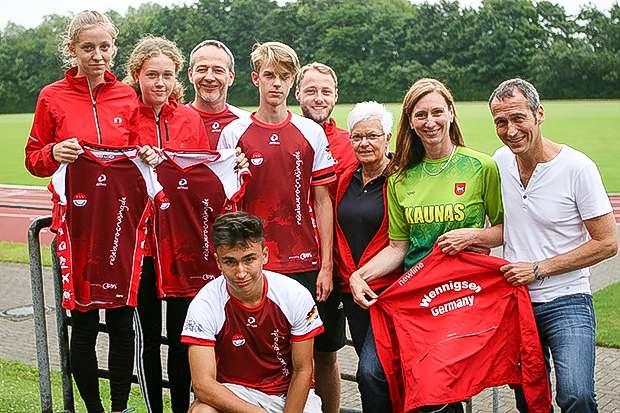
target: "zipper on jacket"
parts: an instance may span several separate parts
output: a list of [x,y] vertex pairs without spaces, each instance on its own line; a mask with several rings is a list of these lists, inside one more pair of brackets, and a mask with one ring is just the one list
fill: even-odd
[[89,81],[88,76],[86,76],[86,77],[88,84],[91,101],[92,103],[95,122],[98,138],[98,143],[102,145],[102,140],[99,122],[98,121],[98,117],[96,103],[96,96],[93,95],[93,90],[91,86],[90,79]]
[[166,135],[166,139],[167,143],[169,141],[168,124],[168,120],[166,119],[165,118],[164,123]]
[[160,148],[164,147],[162,145],[161,133],[160,128],[160,116],[156,113],[154,109],[153,108],[153,112],[155,117],[156,123],[157,137],[158,143],[158,147]]

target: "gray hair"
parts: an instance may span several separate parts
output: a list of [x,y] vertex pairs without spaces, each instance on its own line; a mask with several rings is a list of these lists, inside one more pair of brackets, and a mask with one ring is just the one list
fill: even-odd
[[393,116],[386,106],[375,101],[367,101],[365,102],[357,103],[348,115],[347,121],[349,132],[358,122],[369,120],[378,120],[381,124],[383,132],[387,135],[392,132],[393,120]]
[[230,72],[234,72],[234,68],[235,62],[233,54],[230,50],[225,44],[217,40],[209,39],[203,41],[194,47],[194,48],[190,54],[189,65],[190,69],[193,69],[195,61],[195,53],[201,48],[207,46],[214,46],[220,49],[225,51],[228,57],[228,67]]
[[492,101],[495,99],[503,99],[509,97],[514,97],[514,91],[517,90],[525,97],[532,112],[536,119],[538,107],[541,105],[538,92],[532,84],[522,79],[514,78],[516,79],[510,79],[503,82],[494,90],[489,99],[489,106],[491,106]]

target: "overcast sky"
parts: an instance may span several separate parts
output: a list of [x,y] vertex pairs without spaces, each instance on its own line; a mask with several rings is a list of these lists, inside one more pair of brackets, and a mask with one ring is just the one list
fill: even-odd
[[[35,27],[41,23],[43,16],[56,13],[63,15],[71,12],[75,13],[85,10],[91,10],[106,11],[113,8],[124,16],[129,6],[136,8],[146,1],[140,0],[108,0],[104,2],[100,0],[3,0],[0,10],[0,29],[4,30],[9,21],[30,28]],[[589,3],[591,0],[550,0],[560,4],[565,7],[568,14],[578,14],[581,5]],[[167,6],[186,3],[193,4],[194,0],[152,0],[151,2]],[[612,4],[619,0],[595,0],[597,7],[602,10],[609,10]],[[461,0],[460,5],[465,6],[480,7],[481,0]],[[420,3],[424,0],[412,0],[416,3]],[[279,0],[280,4],[286,0]]]

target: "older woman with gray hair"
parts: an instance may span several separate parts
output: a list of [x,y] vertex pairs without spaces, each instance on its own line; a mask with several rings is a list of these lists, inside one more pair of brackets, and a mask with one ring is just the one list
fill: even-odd
[[[371,384],[365,380],[364,371],[376,371],[376,366],[367,366],[366,363],[378,363],[373,335],[370,326],[370,315],[368,310],[361,307],[354,301],[349,286],[349,278],[352,273],[364,265],[389,244],[387,233],[388,228],[386,188],[386,170],[392,156],[389,152],[389,145],[392,134],[393,117],[386,107],[376,102],[365,102],[357,104],[347,117],[351,144],[358,163],[347,168],[339,178],[335,202],[335,229],[336,237],[334,245],[335,276],[340,275],[344,308],[355,349],[360,359],[357,379],[365,412],[371,410],[375,399],[376,384]],[[391,273],[368,284],[377,293],[388,286],[403,273],[399,267]],[[374,357],[365,357],[365,355],[374,353]],[[384,376],[383,380],[387,390],[387,382]]]

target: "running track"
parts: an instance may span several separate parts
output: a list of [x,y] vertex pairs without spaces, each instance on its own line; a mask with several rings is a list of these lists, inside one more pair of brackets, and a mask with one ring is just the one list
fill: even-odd
[[[51,215],[51,210],[52,205],[50,192],[44,187],[26,187],[20,186],[0,185],[0,205],[8,205],[38,207],[42,209],[31,209],[4,207],[0,206],[0,241],[6,241],[27,243],[27,232],[30,225],[33,220],[40,216]],[[616,222],[620,224],[620,194],[610,194],[610,198],[614,211]],[[45,245],[50,245],[54,236],[47,228],[41,231],[41,243]]]

